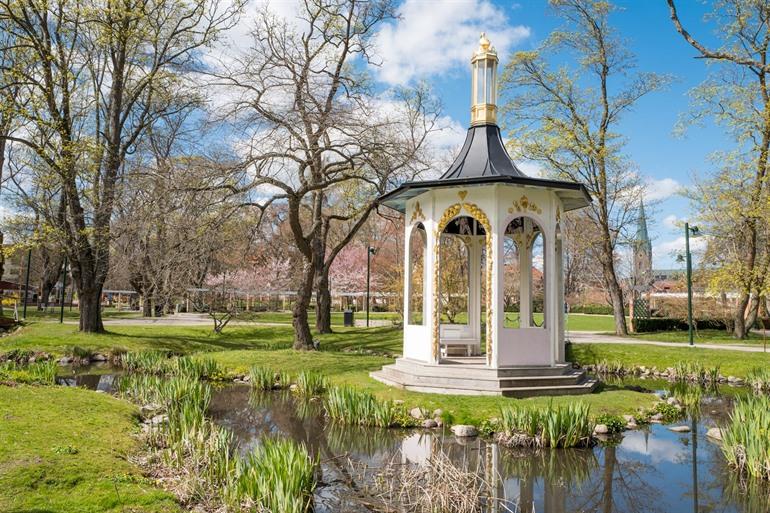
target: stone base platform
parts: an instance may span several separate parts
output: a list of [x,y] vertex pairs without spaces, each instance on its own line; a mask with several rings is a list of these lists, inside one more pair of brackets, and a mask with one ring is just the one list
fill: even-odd
[[380,370],[369,373],[371,377],[387,385],[418,392],[465,395],[489,395],[521,398],[525,397],[584,394],[593,392],[598,385],[598,381],[587,376],[584,370],[572,368],[570,364],[559,364],[555,366],[521,366],[492,369],[485,366],[485,357],[459,357],[443,358],[439,364],[430,364],[399,357],[394,364],[385,366]]

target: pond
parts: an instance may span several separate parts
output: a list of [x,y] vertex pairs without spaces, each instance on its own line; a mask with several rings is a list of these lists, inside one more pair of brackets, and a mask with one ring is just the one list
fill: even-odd
[[[530,513],[589,512],[767,512],[768,503],[756,495],[744,493],[734,473],[726,466],[718,446],[705,437],[706,430],[728,415],[730,398],[708,398],[703,399],[700,418],[680,422],[692,428],[690,433],[674,433],[666,426],[654,424],[639,430],[626,432],[622,438],[599,445],[592,449],[532,450],[513,450],[476,438],[469,440],[455,438],[449,431],[395,430],[352,428],[326,421],[319,402],[306,402],[286,393],[255,393],[245,386],[231,386],[215,392],[210,410],[212,416],[218,423],[231,429],[241,451],[249,451],[264,436],[285,436],[306,444],[321,462],[316,500],[316,512],[359,512],[375,510],[369,489],[372,474],[391,463],[421,465],[441,451],[461,468],[476,470],[488,480],[490,495],[500,500],[491,511],[514,511]],[[361,468],[371,469],[368,473],[357,472]]]
[[[385,470],[398,472],[406,468],[423,468],[429,460],[443,455],[457,467],[481,476],[485,495],[496,498],[487,511],[538,513],[585,512],[695,512],[770,512],[769,488],[763,487],[746,491],[735,472],[725,464],[718,445],[706,437],[706,430],[725,421],[735,396],[749,391],[729,388],[701,392],[700,414],[675,424],[688,426],[691,432],[673,433],[668,425],[652,424],[599,444],[591,449],[526,450],[506,448],[480,438],[466,439],[454,437],[449,430],[415,430],[360,428],[339,425],[324,418],[321,400],[303,400],[287,392],[258,393],[243,385],[228,385],[214,390],[209,412],[214,421],[232,431],[239,451],[248,452],[267,436],[287,437],[305,444],[319,460],[315,506],[316,513],[349,513],[382,511],[382,488],[376,487],[376,477]],[[64,369],[58,383],[110,392],[117,376],[108,367]],[[628,386],[661,392],[672,387],[667,381],[614,381],[611,386]]]

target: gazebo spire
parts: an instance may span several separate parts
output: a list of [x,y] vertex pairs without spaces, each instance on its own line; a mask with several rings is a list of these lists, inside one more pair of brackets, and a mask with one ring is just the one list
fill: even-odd
[[488,124],[496,124],[496,115],[497,111],[496,100],[496,88],[498,56],[495,49],[487,38],[485,33],[481,33],[478,48],[471,59],[472,73],[472,93],[471,122],[472,126]]

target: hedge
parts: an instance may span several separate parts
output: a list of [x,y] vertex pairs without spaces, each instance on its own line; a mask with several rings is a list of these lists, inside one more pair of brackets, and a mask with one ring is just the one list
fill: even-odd
[[[634,332],[639,333],[665,331],[683,331],[688,330],[688,321],[679,318],[657,317],[651,317],[649,318],[633,318],[632,323]],[[732,329],[732,322],[719,319],[696,319],[694,322],[696,329],[725,330]],[[770,326],[770,319],[758,319],[753,328],[761,328],[763,320],[765,326]]]
[[570,308],[570,313],[592,314],[601,315],[610,315],[614,313],[611,305],[601,304],[584,304],[580,305],[572,305]]

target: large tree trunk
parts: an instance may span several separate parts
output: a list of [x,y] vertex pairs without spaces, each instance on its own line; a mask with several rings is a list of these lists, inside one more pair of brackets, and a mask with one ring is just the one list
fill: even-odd
[[148,295],[144,294],[142,296],[142,317],[152,317],[152,308],[151,301]]
[[736,304],[734,312],[734,327],[733,334],[736,339],[743,339],[747,338],[757,318],[760,301],[758,294],[753,294],[744,293],[739,298]]
[[325,267],[316,277],[315,292],[316,290],[316,330],[320,333],[332,333],[331,322],[331,305],[332,301],[331,297],[329,281],[329,270]]
[[102,286],[98,286],[94,288],[85,290],[79,289],[78,292],[80,316],[80,323],[79,328],[81,332],[96,333],[104,332],[104,328],[101,313],[101,306]]
[[614,253],[607,234],[602,244],[602,270],[606,289],[612,303],[615,327],[615,334],[625,336],[628,332],[625,316],[625,309],[623,292],[616,274],[614,263]]
[[313,263],[306,261],[304,265],[302,281],[297,294],[297,299],[293,308],[293,317],[292,322],[294,330],[294,342],[293,346],[295,350],[314,350],[312,336],[308,322],[308,311],[313,290],[314,278],[315,275]]

